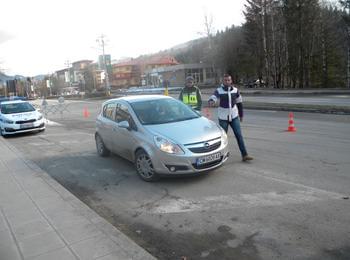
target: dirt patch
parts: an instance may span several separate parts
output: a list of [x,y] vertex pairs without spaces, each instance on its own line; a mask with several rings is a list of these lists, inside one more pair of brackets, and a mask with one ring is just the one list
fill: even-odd
[[139,222],[134,224],[133,219],[126,219],[114,213],[109,208],[97,204],[90,205],[100,216],[104,218],[154,256],[159,259],[174,260],[185,259],[189,260],[196,259],[249,259],[260,259],[257,248],[255,244],[254,238],[257,234],[250,235],[243,240],[237,241],[236,235],[232,233],[230,227],[224,225],[216,227],[216,232],[199,234],[191,232],[175,232],[171,229],[163,230]]

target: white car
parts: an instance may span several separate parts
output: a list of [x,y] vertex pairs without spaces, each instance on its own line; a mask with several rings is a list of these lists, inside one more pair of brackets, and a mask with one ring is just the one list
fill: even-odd
[[2,136],[10,135],[20,133],[35,131],[45,131],[45,124],[44,120],[43,115],[34,108],[28,101],[16,100],[14,101],[5,101],[1,102],[0,107],[0,132]]

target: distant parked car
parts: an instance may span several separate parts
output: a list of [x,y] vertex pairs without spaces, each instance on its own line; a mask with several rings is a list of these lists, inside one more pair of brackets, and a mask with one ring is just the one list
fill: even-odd
[[28,101],[16,100],[12,101],[2,101],[0,104],[0,134],[3,136],[26,132],[37,131],[41,131],[45,130],[45,124],[44,119],[41,113],[36,110]]
[[227,137],[225,131],[216,123],[202,116],[181,102],[171,97],[162,95],[136,95],[112,99],[103,103],[101,111],[96,120],[96,129],[95,138],[97,151],[100,156],[106,156],[113,152],[135,163],[137,172],[144,181],[153,181],[163,174],[169,175],[194,174],[214,169],[222,165],[227,159],[229,154]]
[[255,79],[257,80],[250,81],[246,83],[245,82],[245,87],[250,88],[254,88],[265,87],[266,85],[264,81],[263,80]]

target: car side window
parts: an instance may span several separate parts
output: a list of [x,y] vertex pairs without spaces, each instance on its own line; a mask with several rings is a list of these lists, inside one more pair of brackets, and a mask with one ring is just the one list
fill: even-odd
[[106,104],[103,109],[103,115],[106,119],[107,118],[111,120],[114,120],[114,116],[116,108],[116,104],[112,103],[108,103],[110,104]]
[[128,109],[125,105],[118,103],[116,106],[115,122],[116,121],[118,123],[124,121],[128,121],[129,123],[130,115]]
[[115,121],[118,123],[123,121],[127,121],[132,129],[136,130],[137,128],[135,123],[130,114],[127,106],[123,104],[118,103],[116,106],[116,108]]

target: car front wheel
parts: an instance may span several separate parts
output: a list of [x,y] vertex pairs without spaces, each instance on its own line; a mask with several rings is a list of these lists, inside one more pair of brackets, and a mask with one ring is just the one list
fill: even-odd
[[4,134],[2,129],[0,127],[0,136],[3,136],[5,138],[8,136]]
[[158,174],[155,172],[151,159],[147,153],[143,150],[140,150],[136,152],[135,164],[138,175],[145,181],[149,182],[158,180],[159,178]]
[[109,156],[110,152],[106,147],[101,137],[97,134],[95,137],[96,145],[97,152],[99,156],[104,157],[105,157]]

